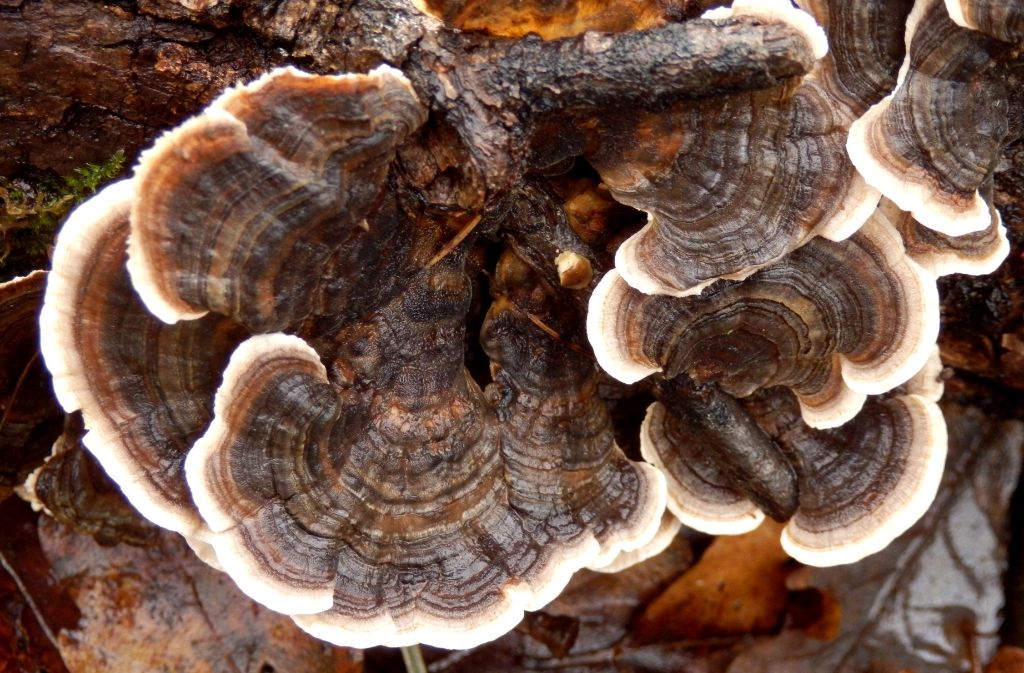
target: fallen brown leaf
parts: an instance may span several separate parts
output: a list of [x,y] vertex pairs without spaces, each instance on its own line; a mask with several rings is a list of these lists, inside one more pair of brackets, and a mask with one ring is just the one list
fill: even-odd
[[0,538],[0,673],[67,673],[58,649],[57,634],[61,628],[73,628],[79,620],[78,610],[57,581],[49,572],[49,567],[40,547],[36,533],[37,514],[31,511],[27,504],[16,498],[0,503],[0,520],[2,527]]
[[778,542],[782,526],[774,521],[767,521],[757,529],[745,535],[719,537],[707,549],[699,562],[650,603],[638,619],[631,640],[639,644],[675,639],[695,639],[770,632],[780,627],[786,611],[788,595],[786,577],[795,567]]
[[1024,673],[1024,649],[1011,646],[1002,646],[985,669],[985,673]]
[[947,405],[945,412],[950,432],[950,452],[942,486],[933,506],[917,525],[882,552],[853,565],[824,569],[807,569],[803,583],[835,599],[842,608],[842,618],[834,639],[826,641],[810,636],[806,629],[788,628],[776,637],[762,638],[734,661],[729,673],[895,673],[902,670],[917,673],[951,673],[978,669],[995,652],[1003,598],[1002,576],[1005,571],[1008,528],[1008,505],[1020,471],[1024,423],[991,421],[976,411]]
[[61,654],[71,673],[148,673],[152,671],[186,671],[200,673],[356,673],[362,670],[361,652],[332,647],[303,633],[288,617],[270,612],[242,595],[226,576],[199,561],[179,536],[164,531],[155,543],[143,549],[122,544],[109,548],[46,517],[40,520],[40,541],[53,573],[82,613],[76,627],[62,629],[57,637]]

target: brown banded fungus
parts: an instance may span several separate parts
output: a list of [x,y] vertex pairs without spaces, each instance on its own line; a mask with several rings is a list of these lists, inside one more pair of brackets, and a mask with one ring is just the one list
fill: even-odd
[[[816,235],[840,241],[861,226],[877,204],[879,193],[867,185],[844,154],[849,124],[887,90],[886,66],[894,61],[889,44],[877,43],[902,21],[900,3],[858,3],[856,11],[846,3],[811,2],[810,10],[829,28],[852,38],[827,51],[825,34],[809,16],[786,3],[735,3],[731,8],[707,13],[714,18],[776,16],[799,27],[820,60],[796,88],[791,82],[774,88],[699,101],[682,101],[665,112],[608,116],[598,122],[598,148],[587,155],[616,199],[649,212],[649,224],[618,249],[615,266],[631,286],[648,293],[684,296],[697,293],[718,278],[739,278],[780,258]],[[877,60],[876,51],[890,57]]]
[[[938,334],[938,297],[934,276],[906,256],[897,231],[878,210],[858,232],[840,243],[818,238],[741,281],[723,281],[695,297],[647,296],[628,286],[614,270],[605,275],[592,296],[587,325],[596,356],[604,369],[620,380],[634,381],[656,373],[655,398],[640,431],[643,457],[663,469],[669,480],[669,508],[687,525],[714,534],[736,534],[757,526],[766,514],[788,523],[783,541],[789,553],[806,564],[823,565],[850,562],[881,549],[922,515],[935,493],[945,456],[945,427],[937,407],[935,342]],[[773,417],[753,418],[743,407],[751,395],[798,401],[776,421],[783,431],[766,431]],[[883,394],[911,379],[930,379],[933,385],[919,384],[909,393],[881,401],[866,396]]]
[[659,371],[669,379],[684,373],[699,382],[715,381],[729,394],[743,397],[760,388],[784,384],[797,394],[805,421],[817,428],[836,427],[856,415],[867,394],[881,394],[904,382],[923,366],[939,333],[938,298],[934,278],[906,256],[897,233],[882,217],[874,217],[849,239],[838,243],[818,238],[744,280],[721,284],[694,298],[643,294],[626,284],[616,270],[606,274],[592,296],[587,330],[600,365],[618,380],[631,383]]
[[825,431],[809,429],[796,421],[796,406],[782,394],[753,396],[747,403],[747,410],[788,455],[794,456],[799,481],[800,505],[782,533],[782,545],[791,556],[806,563],[819,566],[848,563],[883,549],[896,537],[912,526],[929,509],[938,489],[946,459],[947,441],[945,421],[936,403],[944,390],[938,378],[941,367],[937,347],[921,372],[888,396],[870,398],[859,415],[843,427]]
[[950,237],[985,230],[992,222],[989,207],[978,192],[992,172],[1009,131],[1009,102],[1002,76],[1002,66],[1019,48],[976,31],[955,24],[941,0],[917,0],[906,25],[907,54],[894,91],[866,112],[851,128],[847,147],[850,157],[866,180],[923,225]]
[[[934,379],[927,391],[908,386],[893,396],[869,399],[859,415],[838,429],[814,430],[801,421],[793,396],[780,388],[758,391],[719,417],[732,428],[747,426],[747,432],[727,431],[693,415],[692,398],[673,394],[651,406],[642,430],[643,456],[663,469],[669,480],[670,508],[687,526],[724,535],[744,532],[758,526],[766,513],[780,507],[779,466],[788,466],[794,475],[792,511],[782,518],[789,520],[782,534],[783,547],[797,560],[818,567],[852,562],[881,549],[910,526],[925,512],[933,499],[941,477],[946,451],[945,425],[936,404]],[[762,466],[775,461],[770,473],[758,476],[747,470],[739,480],[734,465],[720,459],[738,447],[741,457],[758,458]],[[728,442],[742,437],[743,446],[730,447]]]
[[67,412],[82,411],[87,431],[82,441],[136,509],[152,522],[184,535],[206,560],[213,560],[212,551],[201,542],[207,529],[193,506],[183,474],[184,454],[210,421],[210,401],[230,352],[248,333],[239,325],[219,315],[168,325],[153,317],[135,294],[126,268],[130,210],[135,197],[134,182],[125,181],[109,186],[73,212],[58,238],[40,320],[42,351],[58,400]]
[[[934,273],[917,264],[917,241],[852,166],[842,147],[851,123],[895,85],[908,2],[808,0],[806,14],[783,0],[738,0],[732,8],[679,24],[672,3],[558,3],[559,26],[527,36],[550,3],[528,3],[519,15],[488,2],[428,1],[422,7],[471,34],[424,15],[413,51],[365,74],[311,75],[286,67],[226,93],[142,154],[133,178],[109,187],[74,212],[59,237],[42,317],[43,353],[62,406],[83,412],[87,447],[145,517],[185,536],[204,559],[223,568],[246,593],[330,642],[353,646],[427,644],[462,648],[496,637],[554,597],[578,568],[616,569],[663,548],[679,525],[664,512],[706,530],[737,533],[767,515],[787,521],[786,549],[811,564],[845,563],[878,549],[915,519],[931,498],[945,447],[931,355],[939,326]],[[598,365],[655,397],[639,435],[623,436]],[[558,202],[557,175],[582,155],[605,183]],[[625,245],[636,210],[620,221],[606,194],[649,213],[649,226]],[[630,461],[618,447],[637,445],[652,464]],[[618,34],[576,33],[591,27],[634,29]]]
[[998,210],[993,206],[989,206],[991,220],[987,228],[977,232],[955,236],[949,236],[923,226],[915,220],[911,214],[901,210],[884,197],[879,206],[879,216],[884,217],[899,231],[908,255],[917,263],[937,276],[959,273],[974,275],[983,275],[995,271],[1009,253],[1010,245]]
[[309,76],[287,68],[225,94],[206,111],[167,135],[143,156],[133,179],[109,187],[75,212],[60,236],[42,319],[45,356],[64,408],[82,410],[89,431],[84,442],[147,518],[184,534],[203,556],[224,569],[245,592],[322,638],[345,645],[428,643],[457,648],[493,638],[556,596],[573,572],[586,565],[605,566],[649,544],[663,520],[665,480],[655,467],[627,460],[615,445],[609,415],[595,392],[598,370],[584,348],[551,330],[565,312],[559,294],[573,292],[525,273],[514,257],[500,264],[483,339],[494,379],[485,392],[469,375],[464,364],[464,333],[471,288],[464,267],[477,218],[434,220],[403,200],[394,163],[397,147],[423,123],[425,111],[402,74],[383,67],[367,75]]
[[54,444],[52,453],[41,466],[30,475],[18,492],[34,506],[77,531],[91,536],[102,545],[113,545],[123,542],[135,545],[147,545],[157,537],[159,529],[141,516],[127,501],[94,458],[80,443],[84,430],[80,413],[66,416],[65,431]]

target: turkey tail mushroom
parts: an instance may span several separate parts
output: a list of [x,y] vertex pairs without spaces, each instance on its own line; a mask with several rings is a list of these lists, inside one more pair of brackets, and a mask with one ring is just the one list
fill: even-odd
[[206,528],[194,507],[185,482],[183,467],[186,452],[211,419],[212,395],[219,381],[219,369],[246,331],[220,315],[169,326],[150,315],[133,291],[125,264],[129,228],[128,215],[136,193],[133,180],[111,185],[74,211],[59,234],[40,318],[41,350],[59,401],[66,411],[82,410],[87,431],[82,441],[136,509],[151,521],[189,537],[201,536]]
[[307,269],[321,268],[340,250],[350,264],[372,255],[379,241],[360,228],[380,191],[398,143],[423,123],[426,113],[403,74],[383,65],[367,75],[312,76],[292,68],[276,69],[253,83],[228,90],[199,115],[161,137],[140,159],[135,179],[138,196],[132,206],[128,267],[133,283],[149,310],[166,323],[198,317],[212,310],[232,317],[253,331],[272,332],[294,324],[316,310],[320,278]]
[[879,193],[867,184],[848,159],[844,149],[849,125],[892,86],[902,54],[902,19],[908,9],[906,3],[876,1],[852,4],[822,1],[805,3],[829,33],[846,39],[826,50],[825,34],[809,14],[795,9],[787,2],[735,3],[731,9],[712,11],[711,17],[741,17],[792,22],[808,37],[820,62],[799,82],[707,101],[682,101],[663,111],[605,115],[597,121],[600,143],[587,155],[617,200],[649,213],[648,225],[621,245],[616,254],[616,268],[628,284],[644,293],[683,296],[697,294],[719,278],[738,279],[780,259],[816,235],[840,241],[861,227],[877,205]]
[[647,296],[629,287],[614,270],[605,275],[592,295],[587,320],[588,335],[599,364],[613,376],[629,384],[660,370],[667,379],[686,374],[698,382],[716,382],[727,392],[741,397],[771,385],[788,385],[798,396],[805,421],[816,428],[835,427],[855,416],[867,394],[880,394],[904,382],[923,366],[937,338],[939,325],[938,296],[934,278],[906,256],[897,232],[878,215],[848,240],[836,243],[819,238],[742,281],[724,282],[698,297]]
[[884,197],[879,206],[880,216],[885,217],[899,231],[908,255],[921,266],[937,277],[954,273],[977,275],[989,274],[996,270],[1010,252],[1010,245],[1000,213],[994,206],[989,205],[990,223],[987,228],[980,231],[956,236],[945,235],[918,223],[911,214],[901,210]]
[[[686,525],[711,534],[741,534],[759,525],[767,508],[792,500],[791,510],[780,519],[788,521],[782,533],[782,546],[796,561],[820,567],[853,562],[882,549],[921,517],[935,497],[946,454],[946,426],[936,403],[942,389],[936,378],[940,365],[936,349],[923,370],[892,396],[869,399],[859,414],[841,427],[819,431],[804,424],[792,394],[779,388],[762,390],[738,402],[726,417],[733,428],[748,427],[743,441],[728,443],[729,433],[718,432],[716,422],[694,411],[688,395],[680,395],[678,386],[660,391],[659,399],[648,411],[641,437],[645,457],[665,471],[669,486],[669,508]],[[770,469],[766,471],[736,470],[737,457]]]
[[958,236],[987,229],[992,221],[988,206],[978,191],[993,171],[1009,129],[1007,92],[999,76],[1001,59],[1013,50],[1010,45],[954,24],[941,0],[917,0],[906,25],[907,54],[894,91],[867,111],[851,126],[847,146],[849,156],[865,179],[923,225],[948,236]]

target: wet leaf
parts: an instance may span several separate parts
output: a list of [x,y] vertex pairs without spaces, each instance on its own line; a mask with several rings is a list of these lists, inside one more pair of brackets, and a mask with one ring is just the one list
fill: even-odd
[[0,504],[0,520],[3,524],[0,540],[0,670],[4,673],[36,673],[43,671],[50,673],[67,673],[57,646],[57,634],[61,628],[74,628],[79,618],[79,613],[56,579],[50,574],[48,563],[41,550],[36,533],[37,514],[31,511],[27,504],[15,497]]
[[776,637],[762,639],[734,661],[729,673],[822,673],[894,673],[908,670],[917,673],[949,673],[970,670],[994,654],[1004,597],[1001,579],[1006,568],[1007,508],[1020,471],[1024,426],[1018,422],[991,422],[976,411],[949,407],[945,410],[950,432],[950,453],[942,486],[933,506],[918,524],[880,553],[852,565],[826,569],[807,569],[789,579],[793,589],[820,592],[840,606],[842,616],[835,637],[824,641],[806,628],[789,628]]
[[358,673],[362,668],[360,652],[332,647],[303,633],[289,618],[270,612],[243,596],[226,576],[200,562],[178,535],[163,532],[152,545],[142,549],[122,544],[109,548],[46,517],[40,521],[40,540],[53,572],[82,613],[77,625],[56,635],[63,658],[71,673],[140,673],[154,671],[188,671],[202,673]]
[[650,603],[637,621],[633,642],[644,643],[674,639],[693,639],[770,632],[780,627],[786,611],[788,594],[786,579],[794,566],[778,541],[782,525],[767,521],[756,530],[741,536],[721,536],[714,541],[695,566],[674,582],[669,588]]
[[999,649],[985,670],[985,673],[1024,673],[1024,649],[1011,646],[1004,646]]

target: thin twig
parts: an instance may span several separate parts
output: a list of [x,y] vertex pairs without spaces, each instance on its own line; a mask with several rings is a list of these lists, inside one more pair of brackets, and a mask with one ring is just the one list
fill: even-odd
[[415,644],[410,646],[404,646],[400,648],[407,673],[427,673],[428,670],[426,665],[419,645]]
[[436,254],[430,259],[426,266],[430,268],[443,259],[453,251],[475,228],[480,221],[482,216],[478,215],[464,227]]
[[524,311],[518,307],[515,308],[521,311],[531,322],[547,334],[570,349],[582,353],[582,349],[576,344],[567,340],[557,331],[534,314],[528,311]]
[[5,555],[0,550],[0,565],[14,581],[25,601],[35,617],[40,627],[57,652],[61,651],[56,637],[50,628],[42,613],[17,572],[9,562]]

